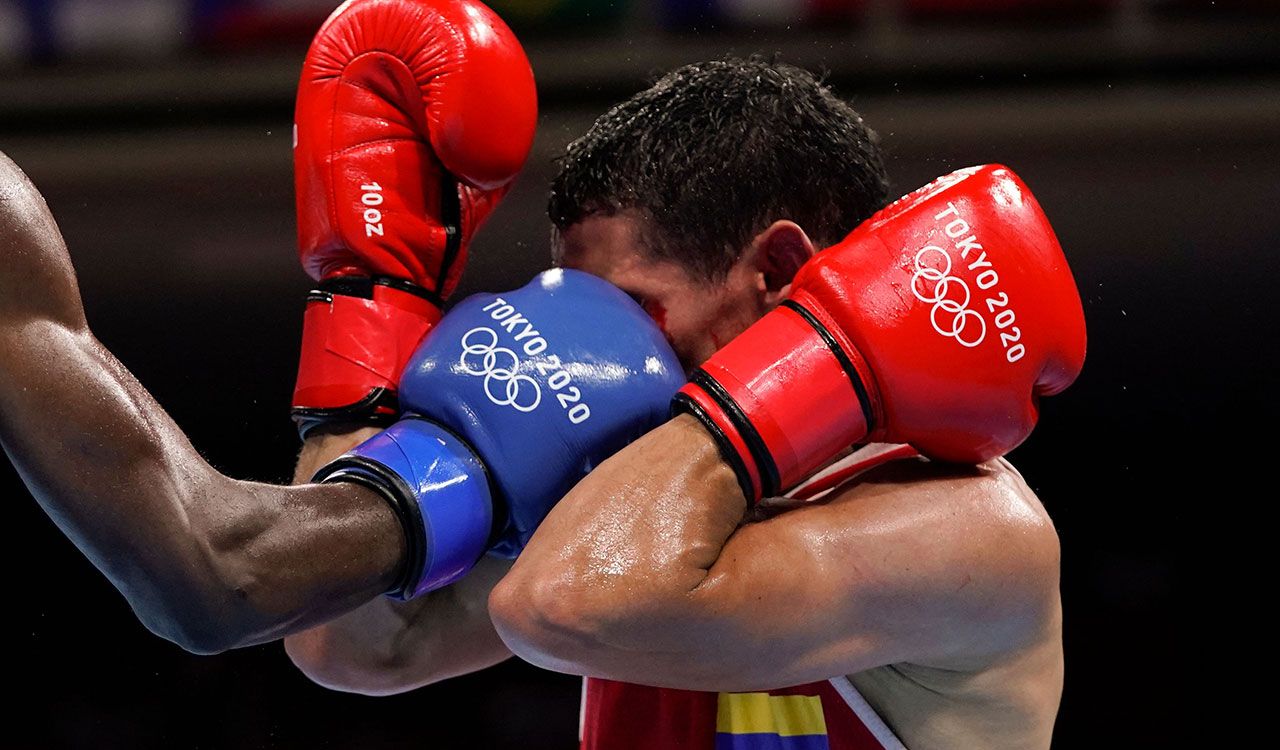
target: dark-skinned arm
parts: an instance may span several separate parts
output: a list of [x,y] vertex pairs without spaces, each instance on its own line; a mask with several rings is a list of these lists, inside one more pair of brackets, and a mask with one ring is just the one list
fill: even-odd
[[177,425],[88,328],[68,251],[46,204],[30,181],[9,159],[0,154],[0,441],[30,490],[49,516],[125,596],[143,623],[151,630],[193,652],[206,653],[272,640],[344,612],[384,592],[395,579],[404,551],[403,531],[387,503],[374,492],[349,484],[286,487],[234,480],[217,472],[199,455]]
[[490,609],[501,636],[519,657],[554,670],[643,684],[715,691],[746,691],[798,684],[906,660],[955,670],[978,668],[1052,628],[1057,602],[1058,543],[1051,522],[1014,470],[1002,461],[967,468],[913,460],[883,466],[824,499],[758,522],[745,522],[746,504],[733,473],[702,426],[688,415],[677,417],[600,465],[553,510],[491,598]]

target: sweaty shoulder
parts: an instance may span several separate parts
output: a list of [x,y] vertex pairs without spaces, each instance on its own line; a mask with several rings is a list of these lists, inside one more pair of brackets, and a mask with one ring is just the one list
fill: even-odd
[[903,620],[897,624],[928,635],[905,646],[905,660],[950,669],[977,670],[1054,636],[1059,618],[1059,541],[1049,514],[1015,468],[1002,458],[973,467],[913,459],[892,461],[867,471],[826,498],[830,510],[849,525],[851,545],[864,544],[880,558],[865,560],[867,574],[884,598],[884,610]]
[[831,495],[830,501],[854,527],[877,528],[891,541],[885,567],[876,571],[887,578],[889,608],[900,620],[890,625],[921,637],[907,637],[893,662],[847,676],[856,688],[908,747],[923,749],[959,747],[1048,748],[1062,690],[1061,608],[1058,590],[1059,544],[1055,528],[1041,503],[1009,461],[1000,459],[973,468],[917,460],[895,461],[869,471]]

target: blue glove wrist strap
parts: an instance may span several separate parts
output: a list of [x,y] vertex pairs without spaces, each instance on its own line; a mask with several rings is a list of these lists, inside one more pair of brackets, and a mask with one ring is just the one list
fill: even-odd
[[400,521],[405,534],[406,550],[404,565],[388,595],[406,600],[451,584],[467,573],[484,553],[493,531],[494,509],[487,471],[471,449],[456,435],[439,425],[417,417],[407,417],[322,468],[313,478],[314,482],[352,482],[372,489],[386,499]]

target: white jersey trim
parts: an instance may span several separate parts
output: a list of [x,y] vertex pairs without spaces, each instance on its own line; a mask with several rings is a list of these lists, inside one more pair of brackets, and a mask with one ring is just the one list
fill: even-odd
[[885,750],[906,750],[905,745],[901,742],[860,693],[848,678],[844,676],[830,679],[829,682],[845,701],[849,707]]
[[[901,444],[871,443],[859,447],[850,454],[821,469],[808,477],[783,497],[789,497],[797,493],[801,493],[809,487],[832,475],[842,472],[849,472],[844,481],[850,481],[866,471],[902,457],[898,450],[907,447]],[[807,499],[818,499],[838,487],[833,487]]]

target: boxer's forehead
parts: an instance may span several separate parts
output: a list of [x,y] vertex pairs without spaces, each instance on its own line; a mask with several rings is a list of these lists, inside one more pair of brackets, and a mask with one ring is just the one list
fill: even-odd
[[682,266],[669,260],[654,258],[641,240],[640,219],[625,211],[611,215],[594,214],[566,228],[559,234],[557,256],[561,265],[596,275],[616,285],[633,296],[654,299],[668,299],[675,295],[693,295],[699,285]]

